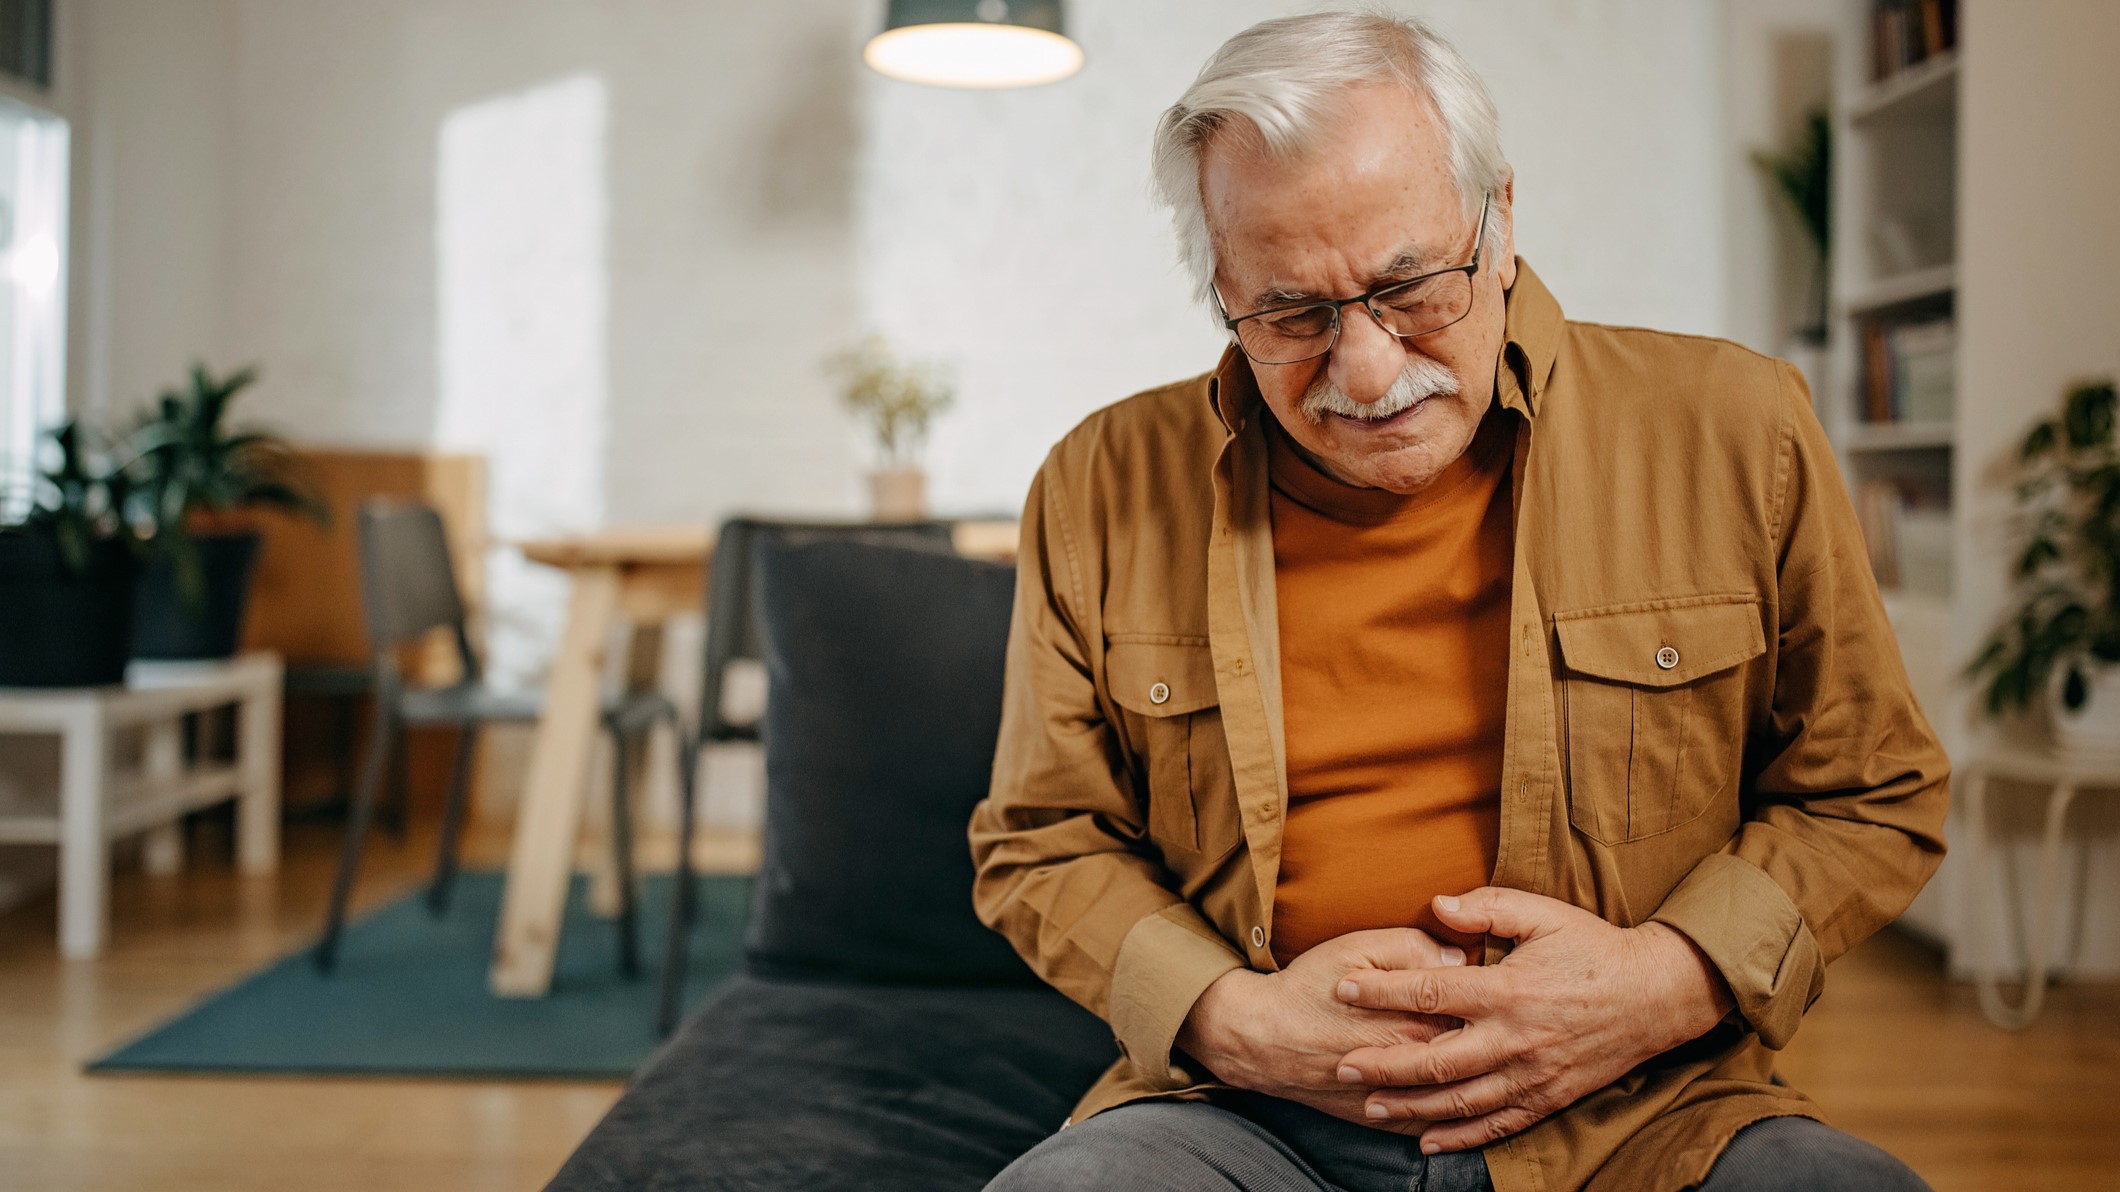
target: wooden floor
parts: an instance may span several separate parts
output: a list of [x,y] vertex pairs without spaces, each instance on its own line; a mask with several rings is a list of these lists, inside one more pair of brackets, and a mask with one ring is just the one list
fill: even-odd
[[[276,879],[247,880],[231,875],[226,846],[204,833],[188,874],[170,879],[125,873],[116,885],[114,944],[101,961],[58,961],[49,900],[0,916],[0,1187],[27,1192],[361,1190],[474,1192],[539,1188],[618,1094],[618,1083],[83,1076],[79,1064],[310,938],[329,883],[334,829],[290,828],[285,869]],[[1906,940],[1887,934],[1842,960],[1786,1060],[1783,1074],[1822,1102],[1835,1122],[1905,1158],[1940,1190],[2120,1187],[2120,985],[2060,987],[2037,1025],[2019,1035],[2000,1032],[1981,1019],[1969,988],[1945,984],[1934,959]],[[428,864],[431,832],[415,829],[410,841],[376,847],[360,901],[369,905],[415,882]],[[506,842],[488,834],[473,841],[473,855],[497,862]]]

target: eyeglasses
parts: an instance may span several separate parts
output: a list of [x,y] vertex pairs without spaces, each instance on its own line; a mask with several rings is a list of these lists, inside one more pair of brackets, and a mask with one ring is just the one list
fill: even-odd
[[1484,197],[1470,263],[1383,285],[1355,297],[1275,307],[1230,319],[1217,290],[1214,296],[1225,325],[1248,358],[1259,364],[1291,364],[1325,355],[1335,347],[1341,326],[1340,311],[1346,305],[1359,302],[1384,330],[1397,338],[1410,339],[1439,331],[1463,319],[1471,308],[1473,283],[1484,251],[1484,231],[1491,206],[1491,192]]

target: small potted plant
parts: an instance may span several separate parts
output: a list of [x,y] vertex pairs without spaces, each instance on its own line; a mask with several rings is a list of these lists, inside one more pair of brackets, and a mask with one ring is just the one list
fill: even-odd
[[2120,451],[2115,444],[2116,393],[2112,378],[2076,384],[2066,396],[2058,416],[2041,421],[2029,431],[2018,452],[2021,475],[2016,487],[2020,541],[2014,565],[2015,600],[1969,668],[1970,675],[1985,679],[1985,705],[1991,716],[2030,709],[2040,699],[2048,701],[2057,745],[2068,753],[2120,760],[2120,664]]
[[1795,332],[1800,343],[1815,347],[1825,343],[1827,332],[1828,290],[1832,246],[1831,199],[1832,125],[1826,111],[1822,107],[1809,112],[1794,143],[1784,151],[1753,150],[1752,161],[1797,220],[1815,252],[1803,325]]
[[917,520],[926,516],[925,474],[918,465],[932,421],[954,403],[954,390],[943,367],[930,362],[904,362],[895,358],[883,337],[873,335],[834,359],[834,367],[845,378],[844,401],[850,411],[870,421],[879,451],[878,466],[871,476],[873,515],[878,521]]
[[323,520],[323,506],[296,477],[294,452],[283,440],[255,429],[231,430],[223,424],[230,404],[256,377],[250,368],[217,379],[202,365],[193,366],[186,389],[166,391],[133,430],[130,500],[137,519],[160,527],[138,587],[135,628],[135,656],[150,659],[210,659],[230,657],[239,645],[252,572],[262,538],[248,512],[270,508]]
[[24,508],[10,523],[0,527],[0,687],[92,687],[122,682],[132,651],[133,596],[142,544],[138,528],[125,518],[130,482],[122,469],[93,447],[80,424],[70,421],[50,432]]

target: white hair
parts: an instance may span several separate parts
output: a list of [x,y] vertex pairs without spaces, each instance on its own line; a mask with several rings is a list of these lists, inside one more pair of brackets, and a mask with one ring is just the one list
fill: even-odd
[[[1453,176],[1467,220],[1476,219],[1484,196],[1505,186],[1511,173],[1501,149],[1496,108],[1483,83],[1456,49],[1420,20],[1377,9],[1302,14],[1260,22],[1229,39],[1210,58],[1190,87],[1161,117],[1152,145],[1152,183],[1157,199],[1170,208],[1181,260],[1194,279],[1198,300],[1210,302],[1216,259],[1200,191],[1200,156],[1209,142],[1235,117],[1248,121],[1270,152],[1287,155],[1299,151],[1314,139],[1320,122],[1335,111],[1345,89],[1360,83],[1397,82],[1431,105],[1447,137]],[[1499,238],[1507,217],[1499,208],[1488,219],[1489,242]]]

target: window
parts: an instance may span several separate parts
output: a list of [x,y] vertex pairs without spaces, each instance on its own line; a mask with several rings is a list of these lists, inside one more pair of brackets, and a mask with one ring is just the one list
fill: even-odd
[[0,514],[19,516],[29,495],[28,481],[40,435],[65,415],[65,376],[66,234],[68,131],[65,122],[20,104],[0,100],[0,464],[6,475]]

